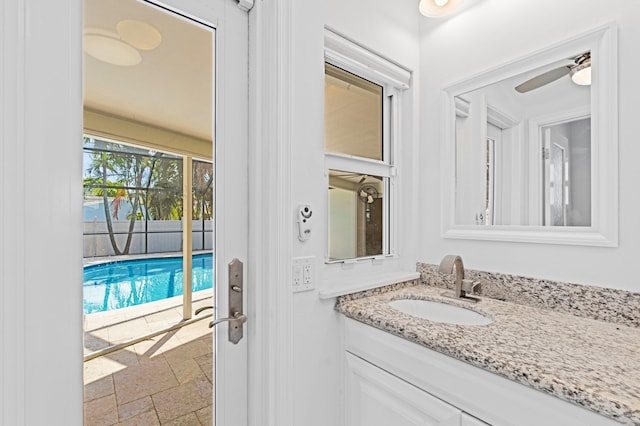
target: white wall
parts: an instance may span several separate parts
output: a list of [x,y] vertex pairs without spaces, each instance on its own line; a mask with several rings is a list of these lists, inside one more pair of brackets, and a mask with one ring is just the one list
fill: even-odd
[[[640,206],[637,184],[640,180],[640,170],[635,164],[640,155],[640,146],[637,142],[638,129],[636,116],[639,110],[636,98],[640,85],[633,70],[640,65],[636,47],[640,36],[640,2],[621,0],[598,2],[586,0],[569,0],[560,2],[553,0],[522,1],[502,0],[477,0],[467,2],[473,7],[445,21],[422,20],[420,48],[421,122],[421,195],[423,216],[419,257],[424,262],[437,263],[447,252],[463,255],[467,267],[471,268],[639,291],[640,281],[629,274],[628,265],[633,264],[640,252],[640,222],[637,217]],[[543,48],[611,21],[616,21],[619,27],[619,163],[620,235],[618,248],[606,248],[457,240],[440,238],[441,213],[436,200],[440,200],[440,100],[442,86]]]
[[57,2],[17,0],[0,3],[0,150],[2,198],[9,201],[1,205],[0,293],[0,425],[82,424],[82,297],[80,283],[82,279],[81,211],[82,199],[82,155],[79,143],[82,137],[82,101],[81,68],[77,58],[81,48],[82,20],[80,0]]
[[[304,244],[296,240],[293,248],[294,256],[316,256],[318,269],[316,284],[326,277],[322,269],[326,248],[328,212],[326,178],[324,174],[323,102],[324,88],[324,52],[323,29],[325,25],[368,48],[411,70],[418,69],[418,21],[417,2],[410,0],[391,2],[387,0],[331,0],[324,2],[294,2],[293,76],[294,80],[292,131],[292,223],[293,227],[293,212],[298,203],[310,203],[314,210],[313,236]],[[294,294],[293,321],[293,425],[342,425],[342,396],[339,392],[343,375],[339,316],[333,308],[336,299],[320,300],[317,291]],[[416,157],[412,143],[418,122],[410,117],[410,125],[405,137],[408,143],[402,159],[405,166],[401,172],[408,182],[415,170],[412,157]],[[415,270],[415,239],[399,247],[407,269]],[[408,209],[403,221],[407,223],[415,222],[415,209]],[[417,97],[408,93],[406,99],[409,106],[414,105],[417,113]],[[409,203],[414,202],[406,186],[402,198]]]

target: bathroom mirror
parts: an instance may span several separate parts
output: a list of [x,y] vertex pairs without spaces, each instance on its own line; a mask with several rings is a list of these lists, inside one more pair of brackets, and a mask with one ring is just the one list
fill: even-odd
[[617,246],[617,41],[615,24],[599,28],[448,86],[444,89],[442,155],[442,176],[446,186],[443,192],[443,237],[458,238],[583,245]]

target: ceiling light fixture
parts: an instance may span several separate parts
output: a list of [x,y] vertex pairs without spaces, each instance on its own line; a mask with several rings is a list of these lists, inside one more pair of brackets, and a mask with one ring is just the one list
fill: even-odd
[[420,13],[425,16],[434,18],[441,17],[452,14],[460,9],[463,3],[463,0],[420,0],[419,7]]
[[133,66],[139,64],[142,58],[138,50],[126,43],[120,40],[118,34],[106,30],[96,29],[86,29],[84,37],[84,50],[87,54],[100,61],[114,65],[123,66]]
[[159,31],[154,27],[144,22],[135,20],[122,20],[116,25],[117,33],[111,31],[98,28],[86,28],[84,34],[84,51],[89,55],[103,62],[120,66],[134,66],[138,64],[143,60],[139,50],[144,50],[148,51],[156,48],[160,45],[162,37]]
[[583,62],[580,63],[576,66],[571,69],[570,74],[572,80],[575,84],[582,85],[591,85],[591,62],[590,58],[586,58]]

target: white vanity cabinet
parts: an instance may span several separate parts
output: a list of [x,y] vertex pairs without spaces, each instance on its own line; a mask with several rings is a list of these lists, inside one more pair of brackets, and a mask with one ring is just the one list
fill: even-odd
[[542,425],[583,426],[587,425],[602,426],[620,424],[608,418],[574,404],[429,349],[373,327],[345,317],[346,381],[346,426],[460,425],[467,426],[500,425],[537,426]]

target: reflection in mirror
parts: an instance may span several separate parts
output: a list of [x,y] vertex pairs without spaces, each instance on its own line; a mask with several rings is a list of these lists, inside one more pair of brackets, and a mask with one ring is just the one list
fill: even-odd
[[445,188],[442,192],[443,238],[602,246],[614,247],[618,245],[618,208],[617,25],[610,23],[552,45],[445,87],[443,100],[442,177]]
[[329,260],[342,260],[383,254],[383,239],[384,201],[384,189],[386,178],[336,170],[329,170]]
[[572,77],[578,65],[584,71],[587,58],[590,71],[591,59],[589,51],[579,52],[540,67],[455,96],[454,100],[456,112],[455,133],[456,177],[455,224],[465,225],[590,226],[591,210],[591,145],[590,122],[591,88],[590,81],[581,80],[577,84]]
[[383,90],[381,86],[325,62],[325,151],[382,161],[383,157],[383,122],[382,118],[383,102]]

